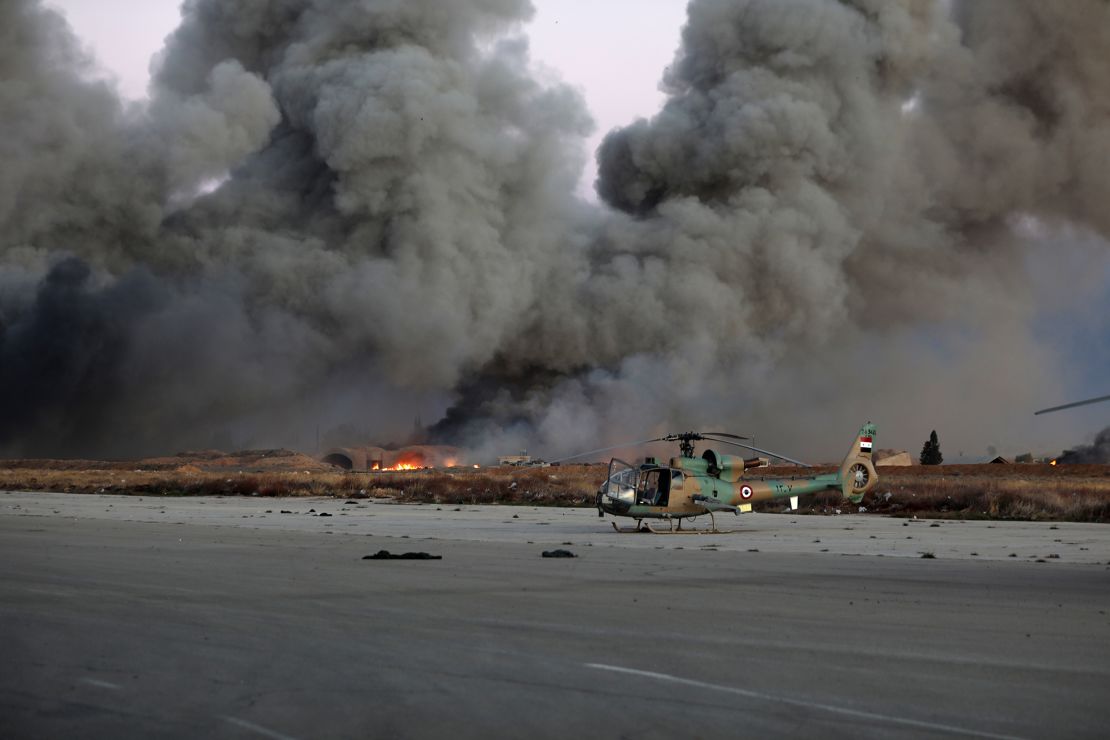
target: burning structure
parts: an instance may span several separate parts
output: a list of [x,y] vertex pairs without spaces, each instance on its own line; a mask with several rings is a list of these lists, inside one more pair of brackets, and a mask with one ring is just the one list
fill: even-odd
[[452,446],[430,445],[413,445],[394,450],[373,446],[332,448],[322,457],[322,461],[347,470],[356,471],[391,471],[414,470],[429,468],[454,467],[463,463],[461,450]]

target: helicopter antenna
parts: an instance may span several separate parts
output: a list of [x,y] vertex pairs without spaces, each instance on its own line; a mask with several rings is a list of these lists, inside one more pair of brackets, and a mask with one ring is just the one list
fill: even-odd
[[764,454],[804,467],[811,467],[809,464],[780,454],[775,452],[740,443],[734,442],[724,439],[714,439],[706,437],[706,439],[736,446]]

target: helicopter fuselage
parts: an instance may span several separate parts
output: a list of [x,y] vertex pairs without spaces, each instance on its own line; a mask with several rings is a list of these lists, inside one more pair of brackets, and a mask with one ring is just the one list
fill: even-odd
[[752,511],[754,503],[778,499],[789,499],[791,508],[797,508],[797,497],[829,490],[842,492],[847,501],[859,502],[878,480],[870,458],[876,428],[870,422],[863,427],[837,472],[820,475],[783,478],[745,477],[745,471],[767,464],[764,458],[744,459],[707,450],[698,458],[688,455],[672,458],[666,466],[649,457],[642,465],[634,466],[615,458],[611,460],[607,478],[597,492],[596,503],[600,516],[607,514],[638,519],[677,519],[721,512],[743,513]]
[[[811,477],[766,479],[746,478],[730,481],[709,473],[704,460],[696,458],[673,458],[668,465],[644,464],[634,468],[628,465],[629,475],[615,483],[612,479],[613,466],[611,462],[611,477],[597,494],[598,511],[612,515],[638,518],[675,518],[699,516],[711,511],[751,512],[753,503],[777,499],[786,499],[831,489],[840,490],[836,473]],[[613,460],[617,466],[624,465],[620,460]],[[634,480],[635,485],[626,485]]]

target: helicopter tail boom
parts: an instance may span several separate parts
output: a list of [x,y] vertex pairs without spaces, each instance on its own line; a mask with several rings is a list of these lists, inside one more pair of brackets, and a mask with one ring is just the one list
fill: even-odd
[[862,426],[856,439],[843,460],[837,475],[844,497],[853,503],[859,503],[867,492],[874,486],[878,479],[872,460],[873,447],[876,435],[876,426],[870,422]]

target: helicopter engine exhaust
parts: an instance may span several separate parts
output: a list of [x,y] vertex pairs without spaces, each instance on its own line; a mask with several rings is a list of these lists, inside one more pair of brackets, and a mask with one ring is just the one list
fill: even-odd
[[723,455],[711,449],[702,454],[702,458],[707,461],[709,471],[723,480],[730,482],[735,482],[740,479],[745,471],[769,465],[769,459],[764,457],[744,458],[731,455]]

